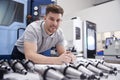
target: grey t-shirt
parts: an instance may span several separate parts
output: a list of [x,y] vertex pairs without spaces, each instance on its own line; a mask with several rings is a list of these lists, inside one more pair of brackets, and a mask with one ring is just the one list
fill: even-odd
[[44,27],[44,21],[36,21],[34,22],[33,22],[29,25],[27,27],[25,31],[21,37],[19,38],[15,44],[20,52],[24,53],[24,41],[32,42],[36,43],[37,47],[37,53],[40,53],[45,51],[51,48],[56,46],[57,45],[63,45],[64,47],[64,37],[61,29],[59,27],[58,29],[55,33],[50,36],[45,32]]

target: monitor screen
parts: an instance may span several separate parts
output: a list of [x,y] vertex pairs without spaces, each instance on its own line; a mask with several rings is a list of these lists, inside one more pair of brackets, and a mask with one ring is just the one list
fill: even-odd
[[87,37],[87,46],[88,50],[96,50],[96,24],[88,21],[86,22],[87,28],[87,35],[86,33]]
[[39,16],[43,17],[45,15],[46,11],[46,9],[47,5],[40,5],[40,7],[39,11],[40,9],[39,14],[40,12]]
[[76,39],[76,40],[80,40],[80,28],[79,27],[75,27]]
[[88,37],[87,39],[88,45],[88,50],[95,50],[95,30],[90,28],[88,28],[87,32],[88,30],[88,35],[87,33]]
[[105,46],[107,46],[111,45],[113,41],[113,37],[108,37],[107,39],[106,37]]
[[85,24],[86,29],[85,27],[86,32],[85,35],[86,41],[84,45],[85,45],[84,50],[85,48],[84,54],[85,52],[85,57],[88,58],[95,58],[96,52],[96,24],[90,21],[86,21]]

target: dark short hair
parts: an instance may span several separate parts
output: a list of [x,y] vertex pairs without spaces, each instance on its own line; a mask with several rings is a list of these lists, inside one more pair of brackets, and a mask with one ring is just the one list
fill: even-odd
[[49,4],[46,9],[46,16],[49,12],[61,14],[63,15],[64,11],[63,8],[58,5],[54,4]]

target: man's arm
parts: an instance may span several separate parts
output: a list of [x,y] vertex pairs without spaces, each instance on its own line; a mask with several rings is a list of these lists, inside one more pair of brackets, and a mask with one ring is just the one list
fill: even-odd
[[56,47],[57,51],[59,54],[60,55],[67,52],[66,51],[66,50],[64,46],[62,45],[57,45]]
[[34,63],[43,64],[59,64],[60,62],[59,58],[55,57],[48,57],[37,53],[37,45],[35,43],[31,42],[29,42],[25,41],[24,44],[24,50],[26,59],[32,60]]
[[[71,58],[69,54],[63,54],[58,57],[48,57],[37,53],[37,45],[35,43],[31,42],[29,42],[25,41],[24,44],[24,50],[26,59],[32,60],[34,63],[41,64],[62,64],[63,62],[68,63],[72,62],[71,61]],[[64,48],[62,48],[62,45],[61,47],[62,50],[63,49],[60,53],[64,52],[64,49]],[[60,47],[58,48],[60,49]]]

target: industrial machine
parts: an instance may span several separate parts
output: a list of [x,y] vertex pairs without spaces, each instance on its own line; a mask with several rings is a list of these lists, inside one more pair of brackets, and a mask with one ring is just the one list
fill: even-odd
[[49,0],[0,0],[0,59],[10,59],[11,52],[16,41],[21,35],[24,31],[27,25],[31,22],[35,20],[41,19],[44,15],[45,13],[45,9],[48,4],[55,3],[55,1]]
[[[0,13],[1,11],[0,18],[0,36],[1,34],[0,41],[0,59],[5,58],[10,59],[10,55],[15,42],[16,42],[17,38],[22,34],[26,26],[26,22],[27,8],[27,1],[25,0],[20,1],[16,0],[0,0]],[[17,34],[18,33],[20,34]]]
[[[63,25],[61,25],[61,27],[65,36],[65,40],[66,39],[68,43],[67,48],[69,48],[69,51],[70,49],[73,53],[78,55],[79,54],[84,54],[82,55],[86,58],[95,58],[96,52],[96,24],[90,21],[85,20],[81,20],[80,17],[73,17],[71,20],[63,21]],[[68,29],[69,27],[69,31]],[[67,30],[67,34],[66,32]]]
[[114,40],[114,37],[110,37],[112,38],[106,38],[106,48],[104,50],[104,55],[103,55],[105,60],[106,60],[110,61],[115,62],[115,61],[119,63],[120,59],[120,40],[116,38]]
[[83,28],[84,38],[83,36],[84,45],[83,43],[84,49],[84,57],[87,58],[95,58],[96,54],[96,48],[97,50],[96,45],[96,24],[90,21],[84,21]]

